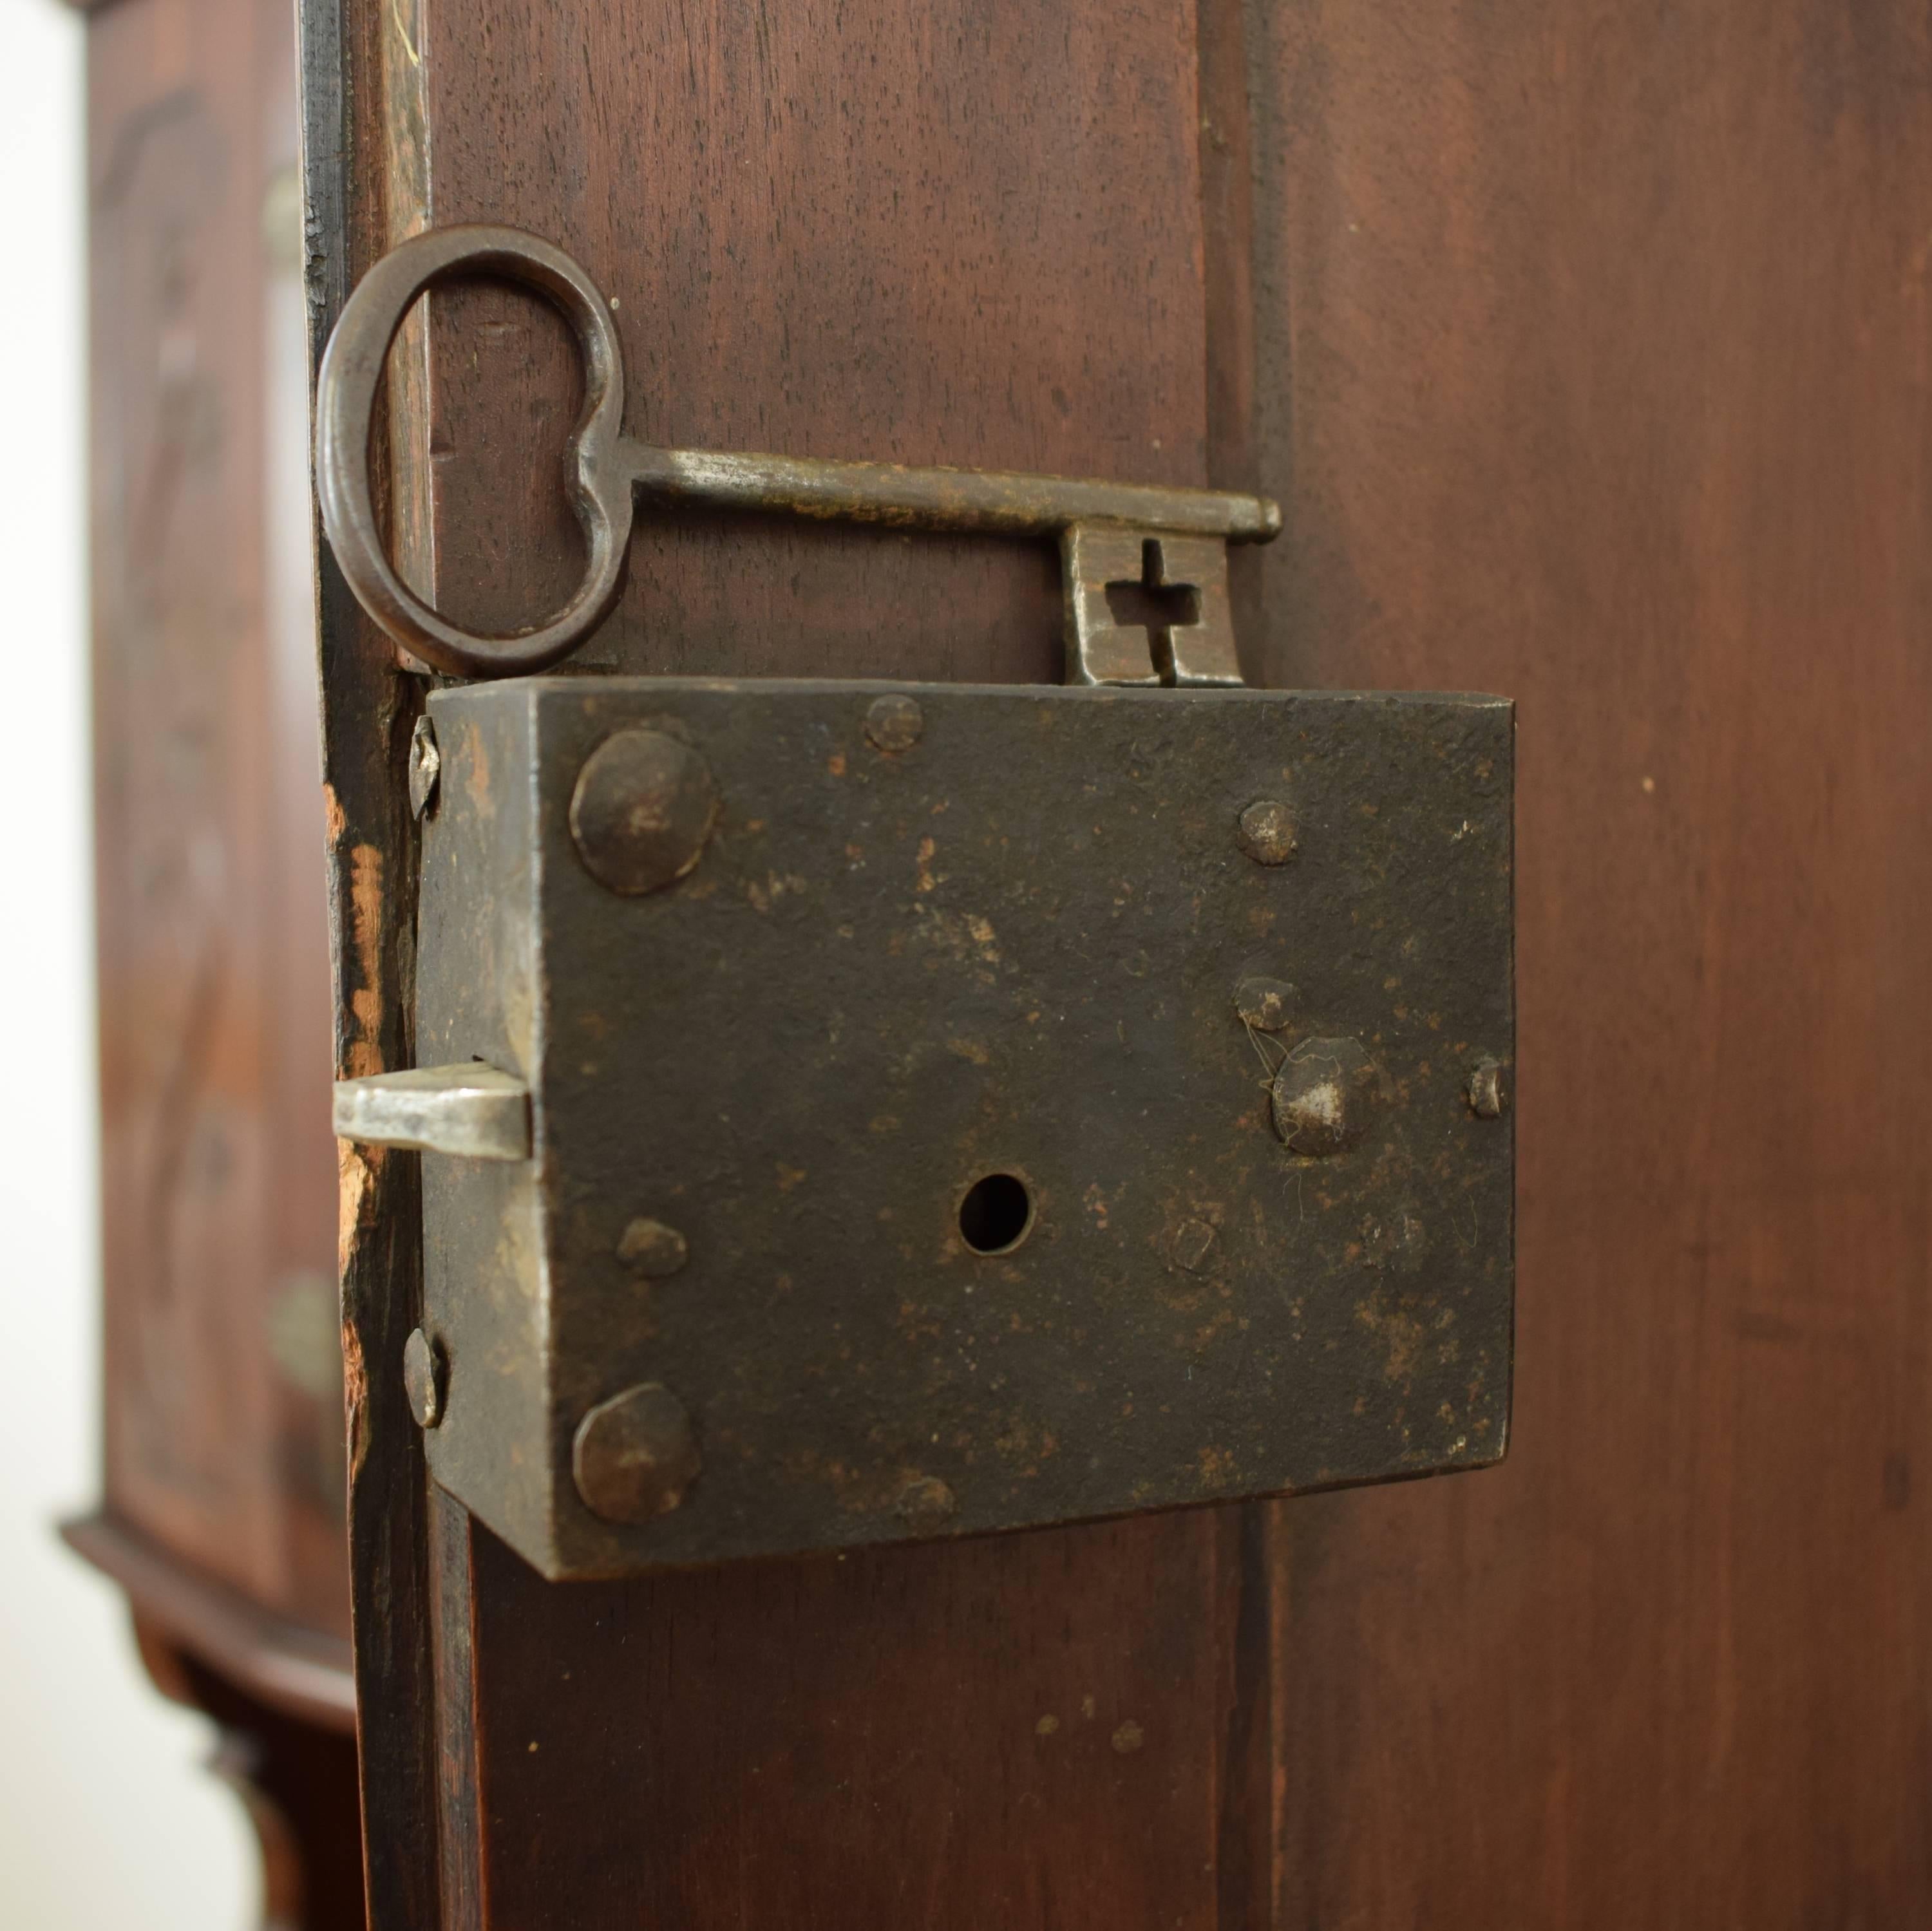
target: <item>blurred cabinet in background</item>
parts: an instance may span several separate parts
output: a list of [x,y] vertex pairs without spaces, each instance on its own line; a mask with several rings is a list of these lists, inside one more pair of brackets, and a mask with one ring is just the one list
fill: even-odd
[[106,1491],[99,1513],[68,1531],[75,1546],[127,1588],[148,1667],[167,1693],[207,1710],[227,1735],[216,1767],[240,1785],[264,1843],[268,1922],[328,1927],[362,1923],[345,1543],[342,1359],[337,1314],[328,932],[309,528],[304,317],[292,8],[284,0],[112,0],[88,23],[92,525],[106,1357]]

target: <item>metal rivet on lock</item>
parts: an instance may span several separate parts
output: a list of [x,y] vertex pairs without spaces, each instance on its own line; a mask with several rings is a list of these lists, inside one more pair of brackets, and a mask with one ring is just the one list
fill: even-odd
[[1508,1107],[1509,1099],[1508,1081],[1505,1069],[1496,1059],[1486,1057],[1478,1062],[1470,1074],[1466,1093],[1470,1110],[1478,1119],[1492,1120],[1501,1117]]
[[446,1404],[447,1363],[442,1349],[418,1327],[410,1334],[404,1350],[403,1376],[410,1410],[418,1426],[428,1431],[440,1426]]
[[1237,1014],[1244,1024],[1258,1031],[1274,1033],[1288,1024],[1294,993],[1293,986],[1282,981],[1259,976],[1244,978],[1237,987],[1235,1001]]
[[924,729],[924,714],[916,702],[900,694],[879,697],[868,709],[864,731],[868,739],[880,751],[896,754],[909,751],[919,742]]
[[1290,1051],[1275,1075],[1270,1099],[1276,1132],[1291,1150],[1305,1156],[1321,1157],[1338,1153],[1362,1137],[1375,1075],[1372,1063],[1359,1042],[1343,1037],[1305,1039]]
[[1168,1252],[1173,1264],[1190,1273],[1202,1271],[1209,1263],[1217,1237],[1218,1229],[1209,1222],[1191,1217],[1184,1219],[1174,1230],[1168,1243]]
[[662,889],[688,873],[698,862],[716,820],[719,801],[710,768],[699,752],[664,732],[644,727],[620,731],[605,740],[582,766],[571,801],[569,820],[573,838],[586,868],[598,882],[622,895],[640,895]]
[[681,1402],[660,1384],[635,1386],[589,1410],[578,1425],[573,1444],[573,1474],[579,1495],[591,1512],[608,1522],[641,1525],[676,1509],[701,1469],[701,1458],[689,1416]]
[[894,1503],[894,1512],[916,1529],[928,1531],[941,1525],[957,1513],[958,1504],[953,1492],[946,1483],[934,1477],[916,1476],[908,1479],[900,1489]]
[[688,1258],[688,1244],[681,1231],[649,1216],[632,1219],[622,1232],[616,1250],[618,1258],[640,1276],[651,1279],[669,1277],[682,1269]]
[[1281,865],[1294,855],[1298,849],[1294,820],[1288,806],[1280,801],[1264,799],[1252,803],[1240,814],[1236,835],[1242,849],[1258,864],[1271,866]]

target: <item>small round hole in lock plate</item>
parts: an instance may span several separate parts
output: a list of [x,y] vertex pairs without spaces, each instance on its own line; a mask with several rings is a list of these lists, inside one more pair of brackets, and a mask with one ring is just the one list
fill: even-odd
[[1033,1201],[1025,1181],[1010,1173],[1000,1172],[986,1175],[968,1190],[958,1209],[958,1229],[968,1248],[984,1255],[1004,1254],[1018,1246],[1030,1229],[1033,1216]]

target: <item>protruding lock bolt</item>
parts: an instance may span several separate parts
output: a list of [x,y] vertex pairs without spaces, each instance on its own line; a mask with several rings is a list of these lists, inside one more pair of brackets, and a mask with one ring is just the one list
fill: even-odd
[[646,1523],[677,1508],[701,1468],[701,1458],[689,1416],[677,1398],[659,1384],[637,1385],[589,1410],[578,1425],[573,1444],[573,1473],[578,1493],[589,1510],[608,1522],[634,1525]]
[[587,870],[608,889],[626,896],[658,891],[690,872],[699,861],[715,822],[719,803],[711,771],[700,753],[664,730],[638,727],[618,732],[604,741],[584,764],[574,790],[569,815],[572,836]]
[[440,777],[440,753],[431,719],[425,714],[416,719],[410,747],[407,777],[408,794],[413,816],[421,819],[434,800]]
[[880,697],[868,708],[864,732],[868,741],[879,751],[892,754],[902,754],[911,749],[921,739],[924,726],[923,711],[916,701],[901,694]]
[[632,1219],[625,1228],[617,1246],[617,1257],[639,1275],[647,1279],[667,1278],[682,1269],[688,1258],[688,1245],[682,1233],[662,1222],[646,1216]]
[[1347,1038],[1316,1038],[1304,1040],[1289,1051],[1275,1075],[1270,1097],[1275,1129],[1290,1150],[1305,1156],[1319,1157],[1336,1154],[1359,1139],[1365,1129],[1376,1076],[1373,1063],[1359,1042]]
[[1281,865],[1294,856],[1298,848],[1294,819],[1288,805],[1279,800],[1262,799],[1251,804],[1240,814],[1236,837],[1242,849],[1256,862],[1266,866]]
[[436,1429],[442,1420],[446,1402],[448,1364],[442,1348],[418,1327],[409,1335],[404,1349],[403,1375],[410,1411],[418,1426],[426,1430]]
[[1489,1057],[1479,1060],[1469,1075],[1466,1092],[1470,1111],[1479,1119],[1493,1120],[1500,1117],[1509,1105],[1510,1093],[1508,1071],[1499,1061]]

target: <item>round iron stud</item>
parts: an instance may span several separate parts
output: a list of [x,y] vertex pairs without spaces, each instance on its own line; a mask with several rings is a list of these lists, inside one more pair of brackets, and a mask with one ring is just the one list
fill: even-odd
[[1376,1077],[1373,1064],[1360,1042],[1347,1038],[1316,1038],[1304,1040],[1289,1051],[1275,1075],[1270,1096],[1276,1129],[1290,1150],[1305,1156],[1321,1157],[1336,1154],[1361,1138]]
[[682,1233],[662,1222],[646,1216],[632,1219],[623,1231],[616,1249],[618,1258],[637,1274],[647,1279],[666,1278],[677,1273],[687,1264],[689,1246]]
[[701,1459],[688,1413],[676,1396],[659,1384],[637,1385],[589,1410],[578,1426],[573,1444],[573,1474],[580,1496],[592,1513],[611,1522],[640,1525],[677,1508],[701,1468]]
[[1265,866],[1279,866],[1294,856],[1298,848],[1294,819],[1288,805],[1279,800],[1263,799],[1250,805],[1240,814],[1237,829],[1238,843],[1252,860]]
[[584,763],[570,805],[570,828],[580,857],[592,875],[611,891],[625,895],[640,895],[659,890],[690,872],[698,862],[716,820],[719,803],[711,771],[700,754],[664,731],[640,727],[620,731],[605,740]]
[[902,694],[896,694],[877,698],[868,709],[865,726],[866,736],[877,750],[890,754],[900,754],[910,750],[920,739],[924,729],[924,715],[917,702]]

